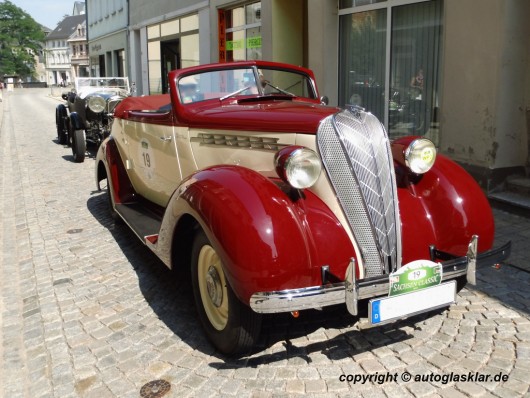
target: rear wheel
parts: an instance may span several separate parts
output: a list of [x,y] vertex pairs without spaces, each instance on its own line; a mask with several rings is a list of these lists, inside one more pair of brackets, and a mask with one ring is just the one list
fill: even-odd
[[233,355],[242,354],[249,351],[259,336],[261,325],[261,316],[239,301],[226,279],[222,264],[218,254],[202,230],[200,230],[195,237],[192,248],[191,265],[193,291],[198,314],[207,337],[218,350],[227,355]]
[[72,134],[72,150],[74,161],[79,163],[84,161],[85,157],[86,149],[86,145],[85,138],[83,130],[74,130]]

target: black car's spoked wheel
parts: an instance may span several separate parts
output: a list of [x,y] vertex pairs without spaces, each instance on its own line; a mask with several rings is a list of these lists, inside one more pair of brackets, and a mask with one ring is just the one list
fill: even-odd
[[71,143],[72,145],[72,149],[73,157],[75,162],[83,162],[85,158],[86,149],[86,145],[85,138],[83,130],[73,130]]
[[208,338],[219,351],[227,355],[235,355],[247,353],[258,338],[261,327],[261,316],[242,303],[235,295],[226,278],[221,261],[216,251],[202,230],[200,230],[195,237],[192,248],[191,265],[193,291],[198,314],[206,334]]

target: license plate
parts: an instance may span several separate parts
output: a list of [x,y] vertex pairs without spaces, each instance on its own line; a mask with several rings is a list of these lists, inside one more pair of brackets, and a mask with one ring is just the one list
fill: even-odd
[[455,302],[456,296],[456,281],[452,281],[435,286],[399,295],[370,300],[369,305],[369,317],[371,324],[379,324],[446,306]]

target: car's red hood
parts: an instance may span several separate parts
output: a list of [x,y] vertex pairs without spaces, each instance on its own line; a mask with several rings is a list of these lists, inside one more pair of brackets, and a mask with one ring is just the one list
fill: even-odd
[[270,101],[250,102],[243,101],[221,104],[212,107],[212,102],[182,107],[177,115],[178,123],[195,128],[207,128],[225,130],[240,130],[286,132],[316,133],[319,124],[322,119],[339,111],[338,108],[307,102],[268,100]]

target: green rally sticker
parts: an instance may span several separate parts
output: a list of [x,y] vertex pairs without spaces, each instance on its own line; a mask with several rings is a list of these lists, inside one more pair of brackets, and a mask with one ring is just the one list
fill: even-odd
[[389,296],[394,296],[418,290],[432,286],[439,285],[442,279],[442,265],[428,260],[417,260],[405,265],[395,272],[390,274],[389,282]]

